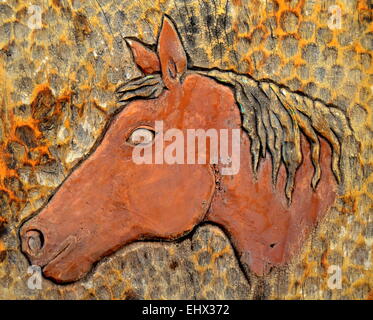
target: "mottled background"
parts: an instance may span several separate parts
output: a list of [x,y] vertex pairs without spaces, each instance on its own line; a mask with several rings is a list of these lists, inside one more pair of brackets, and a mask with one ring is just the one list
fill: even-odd
[[[0,214],[7,222],[0,234],[0,299],[103,299],[180,298],[285,299],[373,299],[372,245],[373,241],[372,195],[373,189],[373,123],[372,119],[373,87],[372,51],[373,47],[372,1],[368,0],[154,0],[33,0],[0,0]],[[199,226],[191,235],[176,242],[135,243],[102,260],[88,276],[75,284],[57,285],[43,278],[42,290],[28,290],[28,262],[20,251],[17,232],[20,224],[44,203],[72,168],[90,149],[117,107],[113,93],[118,84],[139,74],[121,37],[132,36],[151,44],[155,44],[163,13],[169,14],[176,23],[192,65],[248,73],[258,79],[269,79],[342,108],[347,114],[359,145],[351,145],[349,152],[355,172],[346,172],[346,185],[327,216],[311,236],[300,255],[286,268],[272,270],[266,277],[246,276],[238,262],[228,239],[219,228],[208,225]],[[327,282],[330,265],[340,266],[343,275],[342,289],[329,289]],[[342,13],[342,29],[329,29],[328,24],[331,14],[328,10],[331,5],[339,5]],[[42,29],[29,29],[28,22],[32,13],[28,12],[30,5],[40,6],[42,13]]]

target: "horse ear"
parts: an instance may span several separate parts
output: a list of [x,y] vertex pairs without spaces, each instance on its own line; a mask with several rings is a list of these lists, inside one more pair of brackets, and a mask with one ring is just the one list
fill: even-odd
[[158,54],[160,61],[163,81],[167,88],[169,88],[180,82],[181,76],[185,73],[187,66],[187,59],[186,54],[180,39],[177,33],[175,26],[169,18],[165,16],[163,22],[159,37],[158,46]]
[[141,43],[137,41],[132,39],[126,38],[125,40],[131,50],[136,64],[141,70],[145,74],[152,74],[156,73],[160,71],[160,66],[159,59],[156,53],[151,50]]

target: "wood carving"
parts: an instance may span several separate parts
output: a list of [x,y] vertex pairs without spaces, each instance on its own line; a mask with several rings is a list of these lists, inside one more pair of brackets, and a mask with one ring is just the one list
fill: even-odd
[[[85,275],[97,261],[134,241],[157,239],[176,239],[188,233],[201,222],[214,222],[224,229],[245,266],[259,275],[267,274],[271,267],[284,265],[292,258],[335,199],[335,185],[341,178],[339,165],[341,144],[351,132],[344,114],[340,110],[271,83],[259,82],[249,77],[217,71],[194,71],[187,68],[187,57],[174,25],[166,16],[159,35],[157,54],[135,40],[127,41],[133,52],[135,62],[144,73],[144,77],[132,80],[117,89],[117,96],[124,109],[114,118],[97,149],[72,172],[49,202],[38,214],[23,225],[21,230],[22,248],[33,264],[42,266],[45,276],[60,282],[76,281]],[[185,131],[192,128],[241,129],[241,170],[235,176],[221,176],[221,167],[209,164],[182,165],[178,164],[134,164],[131,160],[133,145],[126,143],[133,131],[145,125],[151,128],[156,120],[162,120],[166,129],[175,128]],[[266,158],[267,149],[271,156]]]

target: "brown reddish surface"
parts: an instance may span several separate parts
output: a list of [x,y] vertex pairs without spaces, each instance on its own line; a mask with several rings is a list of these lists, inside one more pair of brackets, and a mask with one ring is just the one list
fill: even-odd
[[126,40],[127,43],[131,48],[134,59],[136,63],[144,73],[148,74],[152,74],[160,71],[159,59],[155,52],[152,51],[141,44],[135,40],[129,39]]
[[242,152],[250,147],[248,139],[243,133],[241,148],[241,164],[240,174],[233,176],[222,176],[220,192],[216,193],[206,220],[216,222],[223,227],[230,237],[241,258],[241,262],[248,265],[255,273],[262,275],[268,272],[270,267],[274,265],[283,265],[298,251],[305,238],[332,204],[335,198],[335,180],[330,168],[330,147],[325,141],[321,141],[321,147],[323,156],[321,160],[322,176],[315,193],[310,184],[313,173],[313,168],[310,158],[309,144],[303,138],[302,143],[303,163],[296,175],[295,188],[291,205],[287,206],[287,201],[283,191],[285,186],[286,174],[284,167],[281,168],[276,189],[272,183],[272,175],[271,161],[267,160],[262,163],[256,180],[252,174],[250,152]]
[[[174,239],[186,233],[203,220],[220,223],[229,235],[243,262],[259,274],[266,272],[269,265],[279,265],[287,262],[334,198],[332,187],[333,176],[329,173],[325,174],[315,194],[309,186],[313,169],[307,158],[308,146],[304,145],[304,164],[297,174],[296,188],[291,208],[287,207],[284,192],[274,190],[271,183],[270,160],[263,163],[256,182],[252,177],[250,162],[249,143],[246,133],[242,132],[241,147],[241,170],[237,176],[222,176],[208,164],[202,165],[137,165],[132,160],[133,147],[125,142],[136,128],[154,126],[155,120],[164,120],[164,131],[171,128],[185,129],[230,129],[241,128],[240,114],[231,90],[209,78],[195,74],[186,74],[186,56],[176,32],[170,21],[165,18],[160,37],[158,50],[163,80],[168,89],[158,99],[133,101],[113,121],[102,142],[91,156],[86,160],[68,177],[54,196],[38,215],[25,223],[21,229],[22,247],[32,263],[44,266],[43,272],[47,276],[59,282],[75,281],[85,275],[96,261],[135,240],[160,238]],[[279,182],[278,190],[283,190],[285,172],[281,171]],[[323,172],[328,172],[329,157],[323,157]],[[142,59],[136,59],[136,63],[143,63]]]

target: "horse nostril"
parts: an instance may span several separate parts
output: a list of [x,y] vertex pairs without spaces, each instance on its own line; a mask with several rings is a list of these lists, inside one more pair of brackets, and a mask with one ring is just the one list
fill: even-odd
[[31,230],[26,232],[26,243],[29,250],[34,254],[39,252],[42,248],[44,244],[44,238],[42,233],[38,230]]

